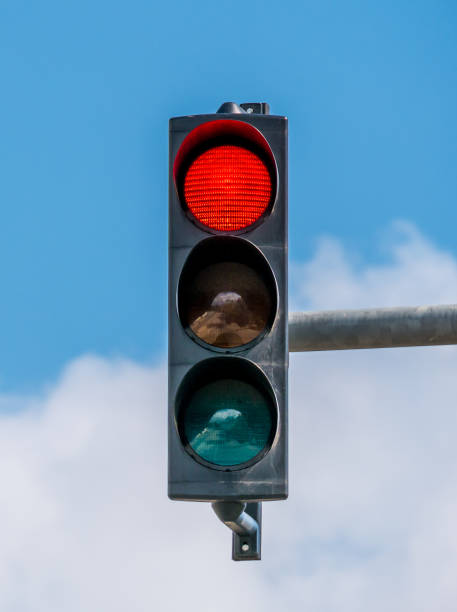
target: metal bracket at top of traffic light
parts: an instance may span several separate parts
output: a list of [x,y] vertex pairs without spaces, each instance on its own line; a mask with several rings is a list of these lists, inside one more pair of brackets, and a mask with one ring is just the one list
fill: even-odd
[[224,103],[216,114],[179,117],[170,120],[169,333],[169,495],[171,499],[212,502],[217,516],[234,531],[233,559],[260,559],[260,501],[285,499],[287,495],[287,372],[288,368],[287,287],[287,118],[268,114],[268,105],[264,103],[242,104]]

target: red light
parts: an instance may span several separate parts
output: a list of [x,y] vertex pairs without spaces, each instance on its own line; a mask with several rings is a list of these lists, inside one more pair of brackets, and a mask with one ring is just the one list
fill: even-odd
[[187,207],[198,221],[209,228],[221,231],[232,231],[242,229],[252,224],[262,216],[270,203],[272,192],[272,183],[269,171],[263,160],[257,155],[244,147],[233,145],[219,145],[200,154],[191,164],[184,178],[184,196]]

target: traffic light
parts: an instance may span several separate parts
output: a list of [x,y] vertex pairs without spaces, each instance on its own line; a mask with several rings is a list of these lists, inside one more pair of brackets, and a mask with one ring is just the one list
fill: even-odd
[[287,375],[288,369],[287,310],[287,118],[263,114],[266,105],[252,105],[246,110],[233,103],[225,103],[215,114],[178,117],[170,119],[169,257],[169,497],[178,500],[225,502],[253,502],[287,498]]

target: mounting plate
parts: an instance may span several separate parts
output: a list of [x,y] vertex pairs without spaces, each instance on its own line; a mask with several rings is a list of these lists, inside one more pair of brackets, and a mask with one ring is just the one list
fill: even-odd
[[261,532],[262,510],[261,502],[255,502],[253,503],[247,503],[244,512],[251,516],[257,523],[258,527],[256,531],[252,534],[239,535],[238,533],[233,532],[232,539],[232,558],[234,561],[257,560],[261,560]]

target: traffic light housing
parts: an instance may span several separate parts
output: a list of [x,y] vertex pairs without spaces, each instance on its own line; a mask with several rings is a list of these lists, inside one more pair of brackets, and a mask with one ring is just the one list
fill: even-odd
[[288,361],[287,321],[287,118],[246,111],[232,103],[227,103],[216,114],[179,117],[170,120],[169,257],[169,498],[197,501],[257,501],[287,498],[287,383]]

